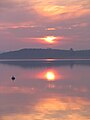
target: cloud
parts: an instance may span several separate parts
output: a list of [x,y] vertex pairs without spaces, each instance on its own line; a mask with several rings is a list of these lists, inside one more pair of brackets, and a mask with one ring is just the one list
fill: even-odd
[[48,21],[53,20],[63,20],[75,18],[85,15],[90,13],[90,11],[88,3],[89,1],[87,0],[86,2],[83,0],[84,1],[79,0],[77,3],[77,0],[72,1],[72,0],[68,2],[62,0],[59,2],[56,0],[51,0],[53,1],[49,0],[45,1],[39,0],[30,1],[26,0],[12,0],[14,1],[8,0],[2,0],[4,1],[0,1],[0,7],[1,13],[0,11],[1,17],[0,21],[9,22],[23,22],[28,21],[41,24],[42,19],[47,22],[47,17],[48,19]]
[[[63,43],[67,48],[67,44],[68,44],[70,47],[73,40],[73,43],[80,41],[88,41],[89,44],[90,42],[89,43],[90,34],[89,36],[90,15],[89,17],[90,11],[90,1],[88,0],[68,0],[70,1],[62,0],[49,0],[45,1],[41,0],[12,0],[3,0],[1,1],[0,2],[0,33],[1,41],[0,39],[1,45],[8,42],[10,45],[8,45],[8,48],[11,44],[12,42],[10,41],[13,41],[16,46],[20,45],[20,46],[24,46],[25,42],[25,37],[28,41],[28,38],[31,42],[33,37],[34,39],[35,37],[33,46],[41,46],[41,42],[40,44],[36,39],[37,38],[41,38],[47,36],[57,36],[55,37],[63,36],[68,39],[70,39],[68,43],[67,42],[65,38],[63,41]],[[57,47],[61,46],[61,43],[57,45]],[[23,42],[24,41],[22,44],[21,40],[21,38]],[[37,44],[35,44],[36,41]],[[16,44],[18,43],[18,45],[17,45]]]
[[[48,17],[48,19],[57,20],[57,19],[62,20],[70,19],[75,18],[88,14],[90,14],[90,9],[88,7],[86,9],[84,6],[85,3],[88,3],[84,1],[81,2],[80,0],[78,3],[75,1],[66,2],[66,5],[64,0],[64,2],[62,2],[62,0],[59,2],[58,3],[58,4],[49,3],[50,1],[50,0],[47,2],[42,3],[44,2],[42,2],[34,5],[33,7],[37,13],[38,14],[44,17]],[[52,0],[54,1],[56,0]],[[85,5],[87,6],[87,4]]]
[[22,1],[20,0],[12,0],[14,1],[8,0],[9,1],[5,0],[4,1],[0,1],[0,14],[1,18],[0,16],[0,22],[5,23],[15,23],[20,22],[18,23],[23,22],[29,22],[27,21],[32,22],[33,22],[33,18],[35,21],[36,17],[36,16],[32,7],[30,4],[28,5],[27,1],[23,0]]

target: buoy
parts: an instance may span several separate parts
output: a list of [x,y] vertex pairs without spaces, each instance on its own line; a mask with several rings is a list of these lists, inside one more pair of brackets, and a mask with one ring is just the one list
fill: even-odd
[[11,79],[14,80],[15,80],[15,76],[12,76]]

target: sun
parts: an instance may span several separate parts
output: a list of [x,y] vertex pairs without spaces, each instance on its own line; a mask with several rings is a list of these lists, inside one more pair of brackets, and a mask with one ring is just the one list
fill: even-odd
[[52,71],[48,71],[46,74],[46,77],[48,81],[54,81],[55,79],[55,75]]
[[43,40],[49,43],[54,43],[56,38],[55,36],[45,36],[47,37],[43,38]]

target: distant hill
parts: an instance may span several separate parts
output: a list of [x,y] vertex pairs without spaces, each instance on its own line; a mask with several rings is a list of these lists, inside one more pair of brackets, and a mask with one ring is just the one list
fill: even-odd
[[52,49],[33,49],[29,48],[31,49],[23,49],[15,51],[13,51],[2,53],[0,55],[0,59],[90,59],[90,50],[82,50],[74,51],[73,49],[67,50]]

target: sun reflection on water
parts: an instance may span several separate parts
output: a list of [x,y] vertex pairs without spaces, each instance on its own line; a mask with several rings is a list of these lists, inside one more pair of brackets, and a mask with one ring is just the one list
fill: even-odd
[[61,79],[61,75],[59,74],[58,73],[56,70],[52,69],[49,69],[45,71],[43,75],[43,78],[49,82],[53,82],[59,79]]
[[[56,95],[49,95],[44,98],[40,98],[38,102],[35,104],[33,105],[35,106],[30,106],[28,102],[26,106],[23,106],[23,109],[26,109],[26,111],[25,113],[22,112],[21,113],[11,114],[7,116],[2,116],[2,119],[0,120],[15,120],[17,119],[28,120],[32,119],[30,120],[77,120],[75,119],[80,120],[89,120],[87,116],[89,116],[89,111],[90,113],[89,109],[90,105],[88,104],[88,101],[86,101],[81,98],[76,97],[76,98],[69,97],[65,97]],[[86,116],[85,114],[83,116],[83,113],[85,113],[85,111],[87,112]],[[27,107],[28,108],[28,112],[27,111]],[[88,107],[87,104],[89,105]],[[31,111],[32,108],[32,113]],[[28,113],[26,114],[26,112]]]
[[[0,91],[1,98],[0,96],[0,120],[50,120],[90,120],[90,100],[89,91],[90,91],[88,83],[89,83],[89,72],[90,70],[88,68],[88,72],[86,69],[86,74],[85,73],[83,78],[82,73],[81,75],[82,68],[81,66],[79,70],[76,66],[76,68],[72,69],[69,67],[58,67],[48,66],[50,67],[27,69],[19,68],[15,67],[14,69],[10,69],[10,67],[8,67],[8,72],[9,70],[10,74],[15,71],[18,73],[16,82],[13,84],[10,78],[10,80],[7,79],[9,75],[6,71],[6,66],[3,74],[1,68],[1,72]],[[85,75],[86,75],[86,79],[85,80]]]
[[55,76],[54,72],[50,71],[49,70],[46,74],[46,77],[48,81],[54,81],[55,80]]

